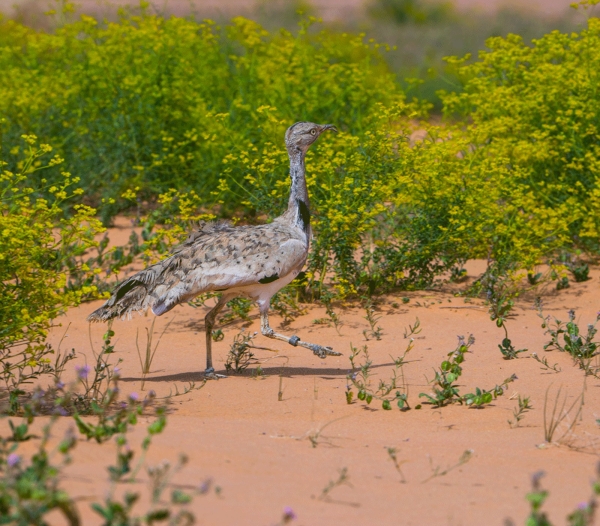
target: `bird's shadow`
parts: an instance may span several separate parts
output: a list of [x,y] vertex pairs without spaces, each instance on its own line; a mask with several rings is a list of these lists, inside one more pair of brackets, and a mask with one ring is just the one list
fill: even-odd
[[[288,378],[292,378],[295,376],[319,376],[326,380],[332,380],[341,377],[345,377],[352,372],[348,369],[328,368],[294,367],[286,366],[261,367],[262,371],[261,376],[280,376]],[[144,378],[146,382],[199,382],[204,380],[204,372],[200,371],[196,372],[187,372],[148,377]],[[238,373],[231,373],[225,370],[214,371],[218,374],[222,374],[233,377],[253,379],[257,376],[253,369]],[[119,381],[130,382],[141,381],[143,377],[121,377]],[[371,365],[371,369],[393,366],[393,362],[374,365]]]

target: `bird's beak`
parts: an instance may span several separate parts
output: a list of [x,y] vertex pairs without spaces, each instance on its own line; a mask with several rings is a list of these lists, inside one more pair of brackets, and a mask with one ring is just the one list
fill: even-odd
[[323,125],[319,128],[321,128],[320,133],[325,132],[323,131],[329,130],[333,131],[337,133],[338,131],[338,130],[334,125],[328,124],[327,125]]

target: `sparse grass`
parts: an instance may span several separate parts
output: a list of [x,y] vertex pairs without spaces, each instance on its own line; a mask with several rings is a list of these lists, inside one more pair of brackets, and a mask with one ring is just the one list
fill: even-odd
[[560,366],[556,363],[557,364],[550,365],[547,358],[541,358],[536,354],[538,353],[532,353],[530,357],[542,365],[542,370],[547,370],[552,371],[557,373],[561,372],[561,370]]
[[[283,380],[286,368],[289,362],[289,358],[286,356],[278,356],[273,357],[276,358],[283,358],[284,361],[282,366],[283,370],[279,374],[279,380],[278,387],[277,398],[279,402],[283,401],[284,389],[284,384]],[[262,375],[262,368],[260,372]],[[316,383],[316,378],[315,381]]]
[[339,336],[341,336],[341,328],[344,324],[337,312],[335,312],[333,308],[332,302],[329,298],[328,300],[324,302],[326,308],[326,312],[331,323],[335,328]]
[[[106,524],[151,524],[158,520],[170,520],[170,524],[192,524],[195,517],[184,507],[192,500],[194,492],[184,492],[170,483],[170,476],[184,465],[186,460],[183,456],[173,471],[168,464],[148,469],[151,482],[150,510],[139,515],[134,509],[142,494],[127,491],[123,497],[121,489],[132,482],[145,464],[145,457],[154,436],[162,433],[166,424],[166,412],[164,407],[156,408],[156,418],[148,424],[146,435],[141,442],[139,459],[134,460],[137,450],[129,441],[127,433],[138,424],[138,417],[149,404],[153,397],[139,403],[135,394],[128,396],[126,401],[120,400],[120,391],[117,386],[118,375],[112,375],[106,389],[96,384],[105,383],[96,376],[91,381],[90,388],[102,397],[97,401],[91,400],[91,409],[98,419],[96,425],[75,415],[75,422],[81,434],[103,444],[116,434],[117,454],[115,465],[107,466],[111,485],[102,502],[91,502],[91,508],[104,519]],[[29,402],[24,405],[27,416],[20,426],[11,425],[13,445],[9,445],[10,438],[0,437],[0,493],[2,497],[0,504],[1,522],[8,524],[46,524],[49,513],[61,513],[67,525],[76,526],[81,525],[80,512],[81,500],[72,498],[62,487],[66,467],[72,462],[72,452],[79,442],[71,426],[53,450],[48,447],[60,414],[67,414],[56,411],[44,426],[40,443],[24,451],[19,448],[20,443],[34,437],[28,436],[28,428],[33,422],[38,409],[35,402]],[[53,400],[56,408],[70,407],[69,402],[74,399],[76,387],[91,371],[80,367],[79,380],[69,385],[60,387],[61,397]],[[161,496],[168,487],[173,487],[170,501],[167,505]],[[111,348],[110,328],[105,338],[104,348]]]
[[325,429],[334,423],[347,417],[343,416],[329,421],[319,427],[315,430],[310,431],[305,435],[308,439],[311,444],[312,448],[316,448],[319,444],[321,439],[324,438],[322,434],[323,430]]
[[249,314],[253,306],[252,301],[246,298],[240,297],[230,300],[226,305],[230,310],[221,317],[220,322],[222,325],[229,324],[237,320],[250,321]]
[[371,339],[381,340],[383,329],[377,325],[378,321],[381,319],[381,315],[377,315],[375,312],[373,300],[369,297],[363,301],[364,307],[366,314],[364,318],[369,324],[369,329],[363,330],[363,334],[365,338],[368,342]]
[[430,468],[432,472],[430,476],[423,480],[421,483],[425,483],[429,481],[434,478],[444,476],[456,469],[462,466],[471,460],[474,452],[473,450],[465,450],[460,457],[457,463],[449,466],[443,469],[439,465],[435,466],[433,465],[433,461],[431,457],[429,457]]
[[[264,350],[274,352],[272,348],[258,346],[253,343],[254,338],[259,334],[257,332],[251,333],[246,333],[246,329],[242,329],[239,333],[234,336],[234,339],[227,356],[225,364],[226,370],[230,372],[242,373],[251,365],[258,364],[257,368],[253,370],[253,375],[258,376],[262,376],[263,372],[262,368],[258,359],[254,354],[251,349]],[[288,358],[284,357],[287,363]]]
[[136,347],[140,363],[142,377],[140,390],[144,391],[145,380],[150,371],[153,359],[163,336],[175,318],[174,316],[166,325],[159,337],[153,350],[152,347],[152,342],[154,334],[154,326],[156,321],[156,317],[154,317],[149,330],[147,326],[145,327],[147,338],[146,336],[146,341],[144,357],[143,359],[142,356],[139,345],[139,329],[136,333]]
[[[548,412],[548,402],[551,385],[546,390],[544,401],[543,419],[544,433],[544,438],[547,443],[557,442],[558,443],[568,435],[574,428],[577,424],[577,420],[581,415],[583,409],[584,401],[585,384],[581,395],[577,396],[567,410],[565,410],[567,403],[568,394],[565,392],[561,402],[561,398],[562,386],[558,388],[552,407],[551,413]],[[566,428],[562,433],[559,438],[555,439],[555,434],[557,430],[564,422]]]
[[484,390],[477,387],[474,393],[460,394],[457,382],[463,371],[462,364],[469,349],[475,342],[474,336],[470,334],[466,341],[463,336],[458,336],[458,344],[455,350],[447,354],[449,359],[442,362],[438,370],[434,370],[435,374],[434,378],[429,382],[432,386],[432,393],[420,393],[419,397],[425,399],[425,403],[440,407],[455,403],[464,404],[471,408],[481,408],[490,403],[499,396],[503,395],[507,385],[518,378],[514,374],[498,385],[489,390]]
[[293,293],[295,288],[290,285],[275,295],[271,301],[271,309],[282,317],[281,327],[288,327],[297,317],[306,313],[306,308],[301,305],[298,300],[298,294],[294,295]]
[[[509,360],[517,358],[519,354],[527,351],[527,349],[516,349],[509,337],[507,326],[507,321],[511,317],[515,299],[520,294],[520,275],[514,271],[513,265],[502,264],[496,261],[488,262],[488,268],[485,273],[478,286],[482,288],[486,295],[491,320],[495,322],[496,326],[504,330],[504,337],[502,341],[498,346],[500,351],[505,359]],[[538,282],[537,278],[532,286]]]
[[[148,466],[147,470],[150,481],[150,510],[140,515],[133,511],[142,494],[128,491],[123,495],[121,488],[135,480],[138,473],[145,464],[145,458],[153,438],[163,432],[167,422],[165,411],[162,409],[157,412],[157,417],[147,428],[146,436],[141,443],[141,453],[137,463],[133,462],[137,451],[130,444],[126,434],[118,435],[116,463],[108,468],[111,481],[110,489],[105,495],[103,503],[95,502],[90,506],[108,524],[150,524],[160,521],[169,521],[169,524],[193,524],[196,517],[185,507],[193,500],[194,496],[208,492],[202,485],[194,490],[186,492],[170,483],[171,477],[185,466],[188,460],[187,455],[181,454],[173,469],[167,461],[157,466]],[[167,504],[163,498],[163,494],[169,486],[173,487]]]
[[489,390],[481,389],[477,387],[474,393],[469,393],[462,396],[463,401],[468,407],[481,409],[486,405],[491,403],[496,398],[503,395],[509,383],[511,383],[517,379],[516,375],[513,375],[504,380],[501,384],[496,386]]
[[385,447],[386,451],[390,459],[393,463],[396,470],[399,474],[401,478],[400,483],[406,483],[407,481],[401,468],[402,464],[406,463],[406,460],[398,461],[397,454],[398,450],[393,447]]
[[513,409],[513,420],[507,420],[511,428],[515,428],[519,426],[520,421],[524,419],[526,413],[532,409],[534,409],[530,403],[530,397],[526,397],[522,398],[518,394],[518,403],[517,407]]
[[318,500],[326,502],[334,502],[331,496],[332,491],[337,488],[344,485],[352,488],[353,487],[349,480],[348,470],[347,467],[342,467],[338,472],[338,476],[336,479],[330,480],[326,486],[323,489],[318,497]]

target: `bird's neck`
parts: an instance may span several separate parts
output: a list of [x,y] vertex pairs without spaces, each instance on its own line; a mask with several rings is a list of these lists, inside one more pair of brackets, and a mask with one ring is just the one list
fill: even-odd
[[306,184],[305,171],[305,152],[298,150],[288,150],[290,161],[290,169],[291,187],[288,208],[285,214],[287,219],[307,232],[310,230],[310,203]]

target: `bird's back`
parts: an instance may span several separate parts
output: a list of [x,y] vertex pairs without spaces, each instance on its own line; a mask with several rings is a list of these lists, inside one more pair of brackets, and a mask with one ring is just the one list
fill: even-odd
[[[118,287],[106,304],[89,317],[93,320],[127,315],[136,310],[146,310],[149,306],[157,316],[163,314],[179,303],[185,302],[204,292],[237,289],[257,284],[268,283],[287,275],[304,264],[308,251],[308,240],[305,232],[283,220],[276,220],[269,224],[234,227],[227,223],[211,223],[191,233],[186,241],[174,249],[172,255],[129,278]],[[110,308],[110,315],[104,313],[103,308]]]

